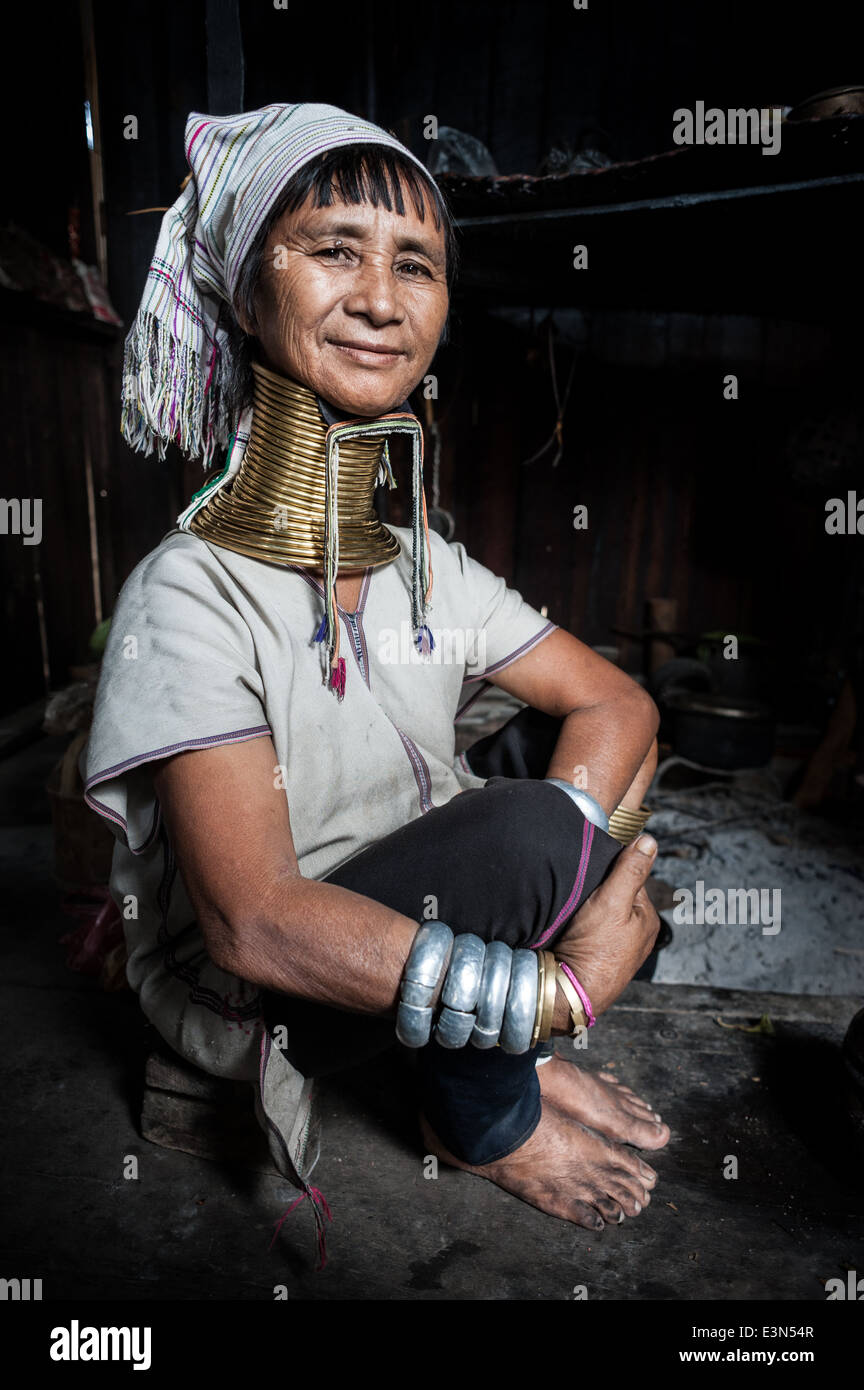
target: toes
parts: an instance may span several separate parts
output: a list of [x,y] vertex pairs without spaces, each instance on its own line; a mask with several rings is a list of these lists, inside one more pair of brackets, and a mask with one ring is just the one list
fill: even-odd
[[632,1204],[638,1201],[640,1208],[647,1205],[650,1199],[646,1181],[642,1178],[622,1168],[612,1169],[606,1184],[607,1191],[614,1193],[619,1197],[623,1195]]
[[645,1120],[661,1123],[662,1119],[661,1115],[655,1111],[652,1105],[639,1096],[628,1087],[619,1082],[617,1078],[601,1073],[596,1074],[604,1081],[616,1087],[617,1091],[616,1099],[628,1113]]
[[638,1172],[643,1181],[646,1188],[650,1189],[657,1185],[658,1174],[648,1165],[639,1160],[638,1165]]
[[670,1131],[668,1126],[659,1123],[647,1114],[636,1114],[630,1111],[633,1121],[628,1138],[628,1142],[640,1148],[652,1149],[659,1149],[667,1143],[670,1137]]
[[637,1100],[632,1100],[626,1099],[623,1107],[628,1114],[640,1119],[648,1122],[659,1121],[660,1117],[649,1107]]
[[[606,1224],[602,1216],[595,1206],[583,1201],[574,1201],[568,1206],[567,1219],[589,1230],[599,1231],[603,1229]],[[616,1214],[612,1221],[619,1220]]]
[[652,1188],[656,1185],[658,1178],[657,1172],[647,1164],[643,1162],[639,1156],[630,1150],[622,1148],[617,1156],[620,1168],[626,1173],[629,1180],[636,1179],[645,1188]]
[[610,1225],[622,1224],[625,1218],[625,1213],[620,1202],[610,1195],[599,1195],[595,1200],[595,1205],[606,1223]]
[[661,1117],[650,1104],[627,1088],[621,1087],[623,1104],[631,1112],[659,1122]]
[[671,1132],[669,1126],[659,1121],[659,1116],[657,1121],[652,1126],[655,1136],[653,1141],[644,1147],[656,1148],[659,1149],[667,1144],[671,1136]]
[[616,1159],[619,1169],[625,1173],[629,1180],[637,1179],[644,1186],[654,1187],[657,1181],[657,1174],[649,1165],[643,1162],[639,1156],[630,1149],[616,1144]]
[[607,1185],[608,1195],[617,1202],[626,1217],[632,1218],[638,1215],[647,1204],[650,1198],[643,1188],[639,1188],[635,1193],[623,1182],[617,1182],[611,1179]]
[[661,1117],[654,1111],[654,1107],[648,1102],[638,1095],[629,1087],[622,1084],[615,1076],[600,1071],[597,1076],[600,1080],[617,1087],[621,1098],[645,1111],[655,1119],[659,1121]]

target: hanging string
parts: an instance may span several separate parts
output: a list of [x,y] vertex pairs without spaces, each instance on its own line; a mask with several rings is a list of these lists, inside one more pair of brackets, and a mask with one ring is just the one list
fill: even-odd
[[553,343],[553,319],[550,314],[548,321],[548,342],[550,375],[556,410],[556,422],[551,435],[539,450],[528,459],[523,461],[523,466],[527,466],[539,460],[553,445],[557,445],[555,456],[552,461],[552,468],[557,467],[563,456],[563,422],[575,373],[576,361],[575,353],[562,400],[559,390]]

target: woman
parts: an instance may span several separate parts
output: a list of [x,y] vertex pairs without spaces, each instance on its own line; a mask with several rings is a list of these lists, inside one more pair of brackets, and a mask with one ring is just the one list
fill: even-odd
[[[657,711],[635,683],[538,613],[463,550],[427,530],[422,487],[422,433],[406,399],[424,377],[445,329],[454,259],[452,225],[439,191],[422,164],[385,131],[329,106],[277,105],[227,118],[188,118],[189,181],[165,220],[124,363],[124,435],[134,447],[163,454],[168,440],[207,462],[227,443],[228,460],[125,583],[112,622],[87,758],[88,799],[117,833],[111,889],[125,916],[130,979],[148,1016],[177,1051],[218,1075],[259,1077],[259,1115],[282,1169],[312,1197],[308,1077],[393,1042],[397,1005],[401,1037],[416,1046],[425,1150],[486,1177],[544,1210],[595,1230],[639,1213],[657,1177],[630,1147],[661,1148],[670,1132],[643,1101],[554,1057],[539,1071],[540,1040],[586,1025],[614,1000],[650,951],[658,922],[643,890],[656,847],[647,835],[625,850],[605,831],[615,807],[638,808],[653,771]],[[491,778],[454,751],[454,723],[467,690],[484,679],[501,686],[554,729],[550,756],[531,738],[526,762]],[[412,527],[385,529],[374,512],[374,485],[391,477],[385,440],[406,432],[414,450]],[[431,938],[445,943],[429,986],[417,982],[417,963]],[[411,617],[411,660],[393,660],[388,637]],[[476,1026],[475,1045],[442,1045],[448,1021]],[[458,961],[473,981],[472,1000],[459,1006]],[[482,669],[467,666],[470,635],[482,637]],[[488,1014],[496,991],[498,1015],[479,1043],[481,1004]],[[426,1019],[428,1043],[410,1030]]]

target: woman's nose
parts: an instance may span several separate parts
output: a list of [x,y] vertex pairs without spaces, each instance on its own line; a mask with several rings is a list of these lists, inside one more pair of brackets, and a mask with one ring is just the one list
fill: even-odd
[[373,322],[381,323],[400,319],[402,315],[398,284],[392,272],[391,266],[376,258],[367,258],[357,267],[351,288],[344,304],[346,312],[365,315]]

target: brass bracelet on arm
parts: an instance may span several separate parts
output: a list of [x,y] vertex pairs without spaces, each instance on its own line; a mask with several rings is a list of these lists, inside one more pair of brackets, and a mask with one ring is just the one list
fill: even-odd
[[532,1047],[551,1038],[556,996],[555,971],[556,962],[553,953],[545,951],[537,951],[538,977],[537,1004],[531,1042]]
[[551,950],[544,953],[546,958],[545,1001],[544,1013],[541,1024],[541,1034],[540,1041],[547,1041],[551,1039],[557,993],[556,980],[556,960]]
[[543,1006],[545,994],[545,967],[544,954],[541,950],[534,953],[537,960],[538,974],[536,1004],[533,1028],[530,1043],[531,1048],[535,1047],[539,1040]]
[[652,810],[643,804],[638,810],[633,810],[620,806],[615,809],[609,817],[608,833],[622,844],[629,845],[641,832],[652,814]]
[[587,1027],[587,1017],[582,1002],[572,984],[560,966],[560,963],[556,963],[555,977],[557,985],[562,989],[569,1007],[573,1026],[569,1036],[575,1037],[581,1028]]

